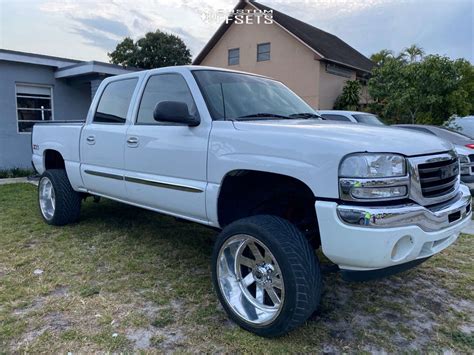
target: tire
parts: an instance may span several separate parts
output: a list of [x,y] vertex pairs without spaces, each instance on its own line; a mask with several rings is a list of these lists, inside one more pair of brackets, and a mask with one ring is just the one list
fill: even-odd
[[41,175],[38,186],[38,202],[41,215],[45,222],[51,225],[61,226],[78,221],[80,215],[81,201],[81,197],[79,193],[73,190],[68,178],[65,170],[59,169],[47,170]]
[[[223,307],[231,319],[241,327],[260,336],[269,337],[281,336],[303,324],[318,307],[320,301],[322,286],[319,262],[313,250],[304,236],[296,227],[286,220],[279,217],[268,215],[259,215],[239,220],[225,227],[216,240],[212,256],[212,276],[214,288]],[[254,251],[256,245],[258,250]]]

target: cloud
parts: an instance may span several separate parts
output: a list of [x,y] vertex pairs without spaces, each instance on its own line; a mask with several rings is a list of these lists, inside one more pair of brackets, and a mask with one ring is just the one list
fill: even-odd
[[84,28],[76,27],[71,28],[71,32],[75,33],[81,36],[84,40],[85,44],[104,49],[108,51],[112,51],[115,47],[118,42],[114,39],[109,37],[109,36],[97,31],[91,30]]
[[123,37],[129,36],[130,32],[127,26],[121,22],[116,20],[108,19],[101,16],[90,18],[78,18],[73,17],[73,19],[81,24],[85,27],[89,28],[89,27],[102,32],[116,36]]
[[[338,36],[358,50],[367,55],[384,48],[392,49],[398,51],[414,43],[424,47],[428,52],[446,54],[452,57],[465,57],[473,62],[473,2],[469,0],[442,1],[438,0],[306,0],[260,0],[265,4],[288,15],[299,19]],[[111,1],[73,0],[46,0],[41,5],[41,11],[56,15],[69,20],[69,30],[80,35],[90,45],[110,50],[126,35],[136,39],[148,32],[158,29],[181,36],[195,56],[217,29],[220,23],[204,22],[201,17],[202,13],[223,10],[229,10],[235,6],[238,0],[176,0],[172,2],[168,0],[115,0]]]
[[201,49],[205,42],[212,34],[213,29],[201,22],[198,12],[205,9],[222,6],[225,1],[206,2],[201,8],[197,1],[172,2],[161,0],[143,0],[135,4],[130,1],[120,0],[104,3],[100,2],[64,0],[66,1],[47,1],[40,7],[42,11],[68,18],[70,25],[70,31],[80,35],[88,44],[108,50],[113,49],[119,41],[128,36],[134,39],[140,38],[147,32],[159,30],[180,36],[191,50],[194,55]]

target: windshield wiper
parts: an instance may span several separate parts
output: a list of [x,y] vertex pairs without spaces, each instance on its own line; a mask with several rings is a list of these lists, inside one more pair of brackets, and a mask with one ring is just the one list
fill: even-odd
[[299,113],[291,114],[290,117],[295,118],[307,118],[305,119],[312,118],[317,118],[319,119],[323,118],[319,115],[315,113],[306,112],[304,113]]
[[289,119],[293,119],[293,117],[282,115],[270,113],[255,113],[257,114],[252,114],[238,117],[239,119],[242,118],[274,118]]

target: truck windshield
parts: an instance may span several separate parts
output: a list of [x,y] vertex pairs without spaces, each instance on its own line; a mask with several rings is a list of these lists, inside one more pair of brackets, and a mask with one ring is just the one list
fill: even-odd
[[216,120],[231,119],[235,120],[294,119],[306,119],[319,117],[315,111],[299,97],[280,82],[273,80],[248,74],[213,70],[194,70],[193,74],[201,90],[212,118]]

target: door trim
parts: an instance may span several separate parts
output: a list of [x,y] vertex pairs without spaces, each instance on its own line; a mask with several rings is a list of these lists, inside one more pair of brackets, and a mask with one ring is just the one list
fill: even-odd
[[118,180],[124,180],[123,176],[114,174],[101,172],[89,170],[85,169],[87,170],[84,170],[85,173],[90,175],[102,177]]
[[108,178],[119,180],[123,180],[129,182],[159,187],[176,190],[189,192],[194,193],[200,193],[204,192],[202,189],[191,186],[172,183],[161,181],[147,179],[143,179],[127,176],[123,176],[107,173],[100,172],[91,170],[85,170],[84,172],[90,175],[98,176]]
[[186,185],[183,185],[155,180],[143,179],[133,177],[125,176],[125,181],[135,183],[153,186],[166,188],[170,189],[183,191],[195,193],[202,193],[203,191],[204,190],[198,188]]

